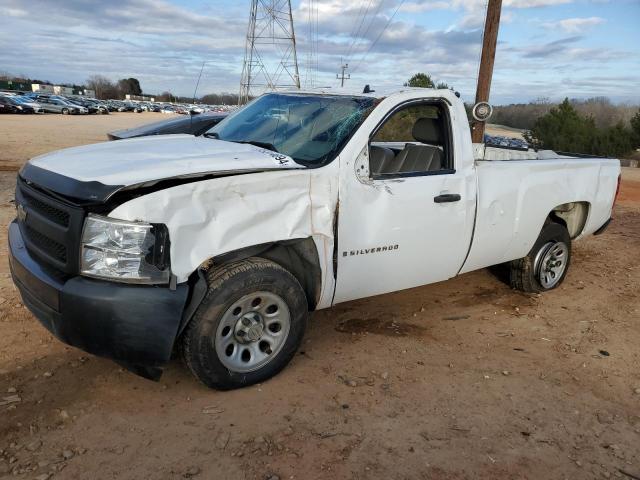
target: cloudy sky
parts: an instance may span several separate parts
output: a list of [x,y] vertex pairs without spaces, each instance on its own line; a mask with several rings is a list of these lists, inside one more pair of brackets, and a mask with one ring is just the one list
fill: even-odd
[[[56,82],[82,83],[90,75],[101,74],[113,79],[132,76],[138,78],[145,92],[158,93],[167,90],[179,95],[191,96],[203,61],[207,61],[198,93],[238,91],[251,0],[0,0],[0,70]],[[292,0],[302,82],[323,86],[336,86],[336,74],[342,61],[349,64],[350,87],[401,85],[412,73],[423,71],[454,86],[469,101],[474,95],[486,0]],[[493,103],[506,103],[539,98],[607,96],[616,101],[640,103],[640,0],[504,0],[492,94]],[[310,42],[309,13],[317,18],[315,42]],[[317,50],[317,61],[308,69],[310,45]],[[265,48],[263,55],[270,69],[270,52]]]

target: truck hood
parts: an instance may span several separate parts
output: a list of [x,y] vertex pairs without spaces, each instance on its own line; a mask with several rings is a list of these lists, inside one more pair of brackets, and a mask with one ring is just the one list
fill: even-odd
[[21,173],[24,179],[57,193],[76,198],[95,201],[104,200],[117,191],[129,187],[148,184],[168,179],[187,178],[218,174],[222,175],[269,170],[304,168],[285,155],[252,145],[229,142],[210,138],[179,134],[143,137],[113,142],[106,142],[60,150],[33,158],[26,164]]

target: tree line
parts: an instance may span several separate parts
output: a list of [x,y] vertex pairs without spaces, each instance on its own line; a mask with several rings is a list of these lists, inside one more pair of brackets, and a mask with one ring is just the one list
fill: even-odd
[[[525,104],[514,104],[494,107],[491,123],[527,130],[523,136],[534,148],[601,156],[623,157],[640,148],[640,110],[637,106],[615,105],[607,97],[596,97],[585,100],[566,99],[560,104],[554,104],[544,98]],[[430,75],[423,73],[416,73],[403,86],[430,88],[453,88],[443,82],[435,83]],[[470,111],[473,105],[465,105],[470,122]]]
[[581,114],[567,97],[560,105],[550,108],[549,112],[536,119],[531,129],[524,134],[526,140],[535,148],[541,148],[559,151],[611,157],[623,157],[640,148],[640,109],[625,123],[621,118],[614,124],[603,124],[599,127],[594,114]]
[[[607,97],[595,97],[584,100],[576,99],[569,99],[570,104],[581,116],[593,117],[595,124],[598,128],[606,128],[614,126],[621,122],[627,125],[638,110],[637,106],[613,104]],[[559,104],[551,102],[548,98],[541,98],[528,103],[495,106],[491,122],[521,129],[532,129],[537,119],[549,113],[552,108],[556,108]]]

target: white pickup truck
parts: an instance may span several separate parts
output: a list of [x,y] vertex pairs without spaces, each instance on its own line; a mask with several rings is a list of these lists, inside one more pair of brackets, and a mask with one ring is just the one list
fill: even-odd
[[509,264],[512,287],[536,293],[558,287],[568,271],[572,240],[602,231],[610,221],[619,181],[619,162],[612,159],[579,158],[547,152],[524,152],[473,145],[463,103],[449,90],[405,89],[388,95],[339,93],[328,91],[272,93],[259,97],[201,136],[167,135],[89,145],[46,154],[28,161],[18,176],[16,194],[17,218],[9,228],[11,270],[24,302],[45,327],[63,341],[97,355],[109,357],[147,378],[157,378],[177,346],[194,374],[209,387],[228,389],[254,384],[273,376],[289,362],[302,340],[309,312],[351,300],[445,280],[460,274],[496,264]]

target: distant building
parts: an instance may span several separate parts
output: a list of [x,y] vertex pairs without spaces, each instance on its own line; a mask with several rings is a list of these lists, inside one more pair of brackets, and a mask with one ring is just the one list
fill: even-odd
[[55,85],[54,87],[53,85],[54,94],[59,95],[73,95],[75,90],[71,87]]
[[55,93],[53,85],[43,84],[32,84],[31,87],[33,92],[42,93],[48,93],[53,94]]
[[86,96],[91,98],[95,98],[95,91],[91,89],[86,89],[77,86],[73,87],[59,85],[39,84],[31,84],[31,90],[34,92],[39,93],[61,95],[65,96],[70,95]]
[[139,95],[137,95],[125,94],[125,99],[128,100],[142,101],[153,102],[155,101],[155,98],[150,96],[144,95],[137,96]]

